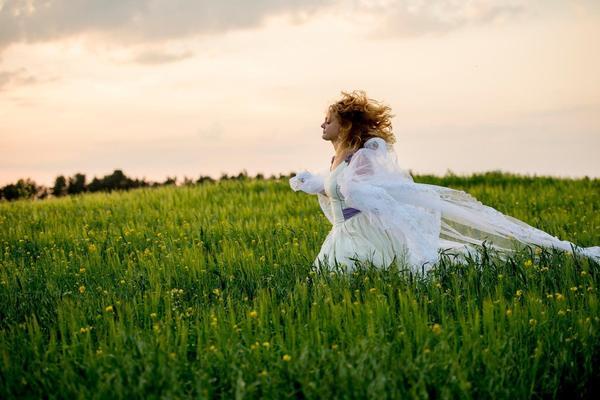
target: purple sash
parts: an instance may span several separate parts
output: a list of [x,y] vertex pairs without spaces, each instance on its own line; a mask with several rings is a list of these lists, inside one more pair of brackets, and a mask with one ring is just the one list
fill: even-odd
[[353,216],[361,212],[360,211],[360,210],[350,207],[346,208],[343,208],[342,211],[344,218],[344,220],[347,220]]

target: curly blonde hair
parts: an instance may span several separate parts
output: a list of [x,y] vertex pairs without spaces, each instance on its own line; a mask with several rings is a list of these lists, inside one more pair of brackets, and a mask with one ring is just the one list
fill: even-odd
[[378,137],[383,139],[390,144],[395,143],[396,140],[392,128],[391,119],[394,115],[391,114],[391,108],[373,99],[369,99],[363,90],[356,90],[349,93],[342,91],[342,98],[329,106],[328,111],[331,117],[337,118],[340,123],[340,138],[343,147],[351,149],[355,151],[363,146],[364,142],[373,137]]

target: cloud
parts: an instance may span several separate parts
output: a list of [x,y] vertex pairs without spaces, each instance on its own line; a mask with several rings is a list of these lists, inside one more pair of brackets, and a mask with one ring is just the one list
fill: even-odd
[[430,0],[426,2],[414,0],[402,0],[398,1],[360,1],[358,7],[364,14],[380,18],[376,28],[371,32],[370,37],[378,39],[388,37],[408,37],[429,34],[442,34],[462,27],[467,25],[498,22],[519,17],[528,12],[528,3],[521,0],[475,0],[467,2],[444,0]]
[[235,30],[255,28],[261,25],[267,17],[278,15],[287,15],[291,23],[300,24],[307,22],[319,12],[326,10],[333,11],[331,18],[341,18],[345,15],[335,10],[347,10],[345,16],[365,25],[364,17],[374,29],[372,37],[401,36],[416,36],[431,33],[442,33],[471,24],[496,22],[549,9],[580,8],[584,11],[599,11],[595,0],[580,0],[563,4],[544,0],[351,0],[151,0],[0,0],[0,51],[11,44],[21,42],[42,42],[83,34],[100,35],[120,44],[153,42],[181,38],[194,35],[213,35]]
[[303,17],[332,2],[329,0],[255,0],[251,1],[235,0],[124,0],[114,1],[84,0],[0,0],[0,49],[16,42],[32,42],[47,41],[80,34],[99,34],[109,36],[122,43],[127,42],[144,42],[171,39],[197,34],[213,34],[259,26],[267,16],[286,13]]
[[29,85],[37,83],[38,79],[33,76],[29,74],[25,68],[21,68],[16,70],[10,71],[0,71],[0,91],[4,90],[5,88]]
[[141,64],[152,65],[170,63],[180,61],[189,58],[193,56],[193,52],[189,51],[180,52],[176,53],[160,50],[149,50],[140,53],[136,55],[133,59],[134,62]]

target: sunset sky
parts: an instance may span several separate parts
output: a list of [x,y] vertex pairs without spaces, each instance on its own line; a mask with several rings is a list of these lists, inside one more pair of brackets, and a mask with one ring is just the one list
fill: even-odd
[[269,0],[239,1],[128,0],[116,1],[68,0],[24,1],[0,0],[0,186],[28,176],[40,184],[51,185],[57,175],[87,174],[88,180],[121,169],[129,176],[161,181],[170,176],[197,178],[201,175],[237,174],[244,168],[251,175],[327,169],[334,148],[320,138],[326,107],[338,98],[341,91],[361,90],[392,107],[397,152],[402,166],[416,173],[467,173],[497,169],[528,174],[600,177],[600,1],[507,0],[439,1],[359,1]]

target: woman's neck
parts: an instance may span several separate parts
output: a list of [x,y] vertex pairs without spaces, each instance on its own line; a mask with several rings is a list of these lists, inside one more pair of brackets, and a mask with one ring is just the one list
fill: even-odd
[[335,154],[338,155],[342,155],[349,152],[351,149],[348,147],[343,145],[341,142],[333,141],[332,143],[334,148]]

